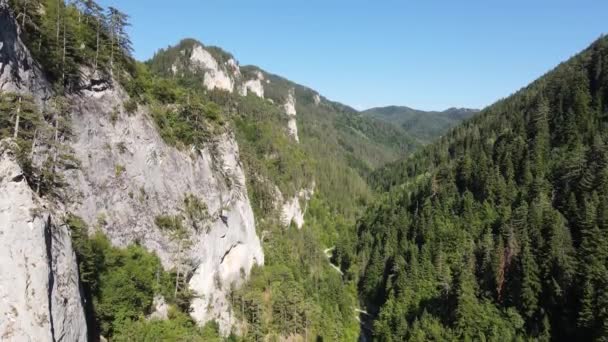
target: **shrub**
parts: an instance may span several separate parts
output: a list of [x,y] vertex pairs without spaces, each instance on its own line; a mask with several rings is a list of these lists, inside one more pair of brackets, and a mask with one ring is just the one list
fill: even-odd
[[138,108],[138,105],[136,100],[134,99],[128,99],[124,104],[124,109],[128,114],[132,114],[136,112]]
[[174,232],[183,230],[184,228],[182,224],[182,218],[179,216],[160,215],[155,218],[155,224],[162,230],[170,231]]

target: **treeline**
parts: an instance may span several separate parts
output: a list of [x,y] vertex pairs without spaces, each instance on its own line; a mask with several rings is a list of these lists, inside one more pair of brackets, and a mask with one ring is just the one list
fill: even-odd
[[[141,246],[134,244],[124,248],[113,247],[108,239],[98,230],[89,237],[87,225],[78,216],[68,215],[65,220],[66,225],[70,228],[72,240],[78,263],[80,280],[82,285],[89,336],[90,341],[98,340],[102,336],[113,341],[238,341],[234,336],[227,339],[221,338],[217,324],[212,322],[200,328],[188,314],[190,293],[185,289],[174,288],[175,272],[168,272],[164,270],[158,257]],[[168,307],[166,317],[149,317],[155,311],[154,300],[162,297]],[[100,218],[98,225],[104,224]]]
[[278,339],[290,336],[306,341],[314,340],[351,341],[358,337],[359,329],[354,315],[355,297],[354,287],[345,285],[341,275],[331,268],[321,248],[321,242],[317,237],[318,231],[307,224],[306,228],[299,230],[294,227],[287,229],[280,227],[266,232],[265,247],[265,266],[253,269],[250,279],[244,286],[231,294],[232,307],[238,318],[245,322],[243,339],[249,341],[261,341]]
[[131,57],[132,49],[131,41],[126,29],[129,25],[128,15],[113,7],[104,8],[93,0],[11,0],[10,3],[22,32],[21,36],[36,60],[40,63],[50,79],[59,90],[72,90],[78,87],[83,73],[96,74],[100,77],[107,78],[117,70],[128,70],[134,64]]
[[390,194],[367,211],[358,224],[358,245],[343,253],[350,262],[356,261],[362,269],[359,290],[369,310],[375,314],[374,335],[378,340],[549,340],[608,340],[608,178],[608,38],[601,38],[580,54],[514,95],[484,110],[480,115],[451,131],[449,135],[403,162],[395,164],[377,173],[374,178],[379,189],[390,189]]
[[32,97],[15,93],[0,93],[0,139],[11,138],[14,144],[13,148],[28,184],[41,196],[50,196],[57,199],[61,199],[66,184],[61,171],[80,167],[80,163],[73,155],[71,148],[63,142],[65,138],[71,136],[71,126],[65,98],[60,96],[54,96],[48,101],[49,105],[40,110]]

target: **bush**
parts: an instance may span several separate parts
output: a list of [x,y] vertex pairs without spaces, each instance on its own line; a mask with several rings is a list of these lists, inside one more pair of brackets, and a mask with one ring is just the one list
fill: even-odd
[[180,231],[184,229],[182,222],[182,218],[179,216],[160,215],[155,218],[155,223],[161,230],[172,231]]
[[138,108],[138,105],[136,100],[132,98],[124,102],[124,109],[128,114],[132,114],[136,112]]
[[88,238],[86,225],[82,219],[69,214],[66,221],[71,230],[72,236],[72,241],[78,262],[80,279],[83,284],[84,296],[87,300],[87,314],[89,329],[98,330],[106,337],[111,337],[117,327],[139,319],[139,318],[149,314],[155,294],[162,294],[172,303],[172,278],[163,269],[159,259],[156,255],[145,250],[142,246],[132,245],[126,248],[120,248],[112,247],[109,240],[100,232],[95,233],[92,237]]

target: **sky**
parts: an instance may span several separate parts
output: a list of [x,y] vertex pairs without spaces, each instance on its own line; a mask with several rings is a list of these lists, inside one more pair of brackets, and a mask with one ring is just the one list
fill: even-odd
[[101,5],[112,5],[131,15],[130,33],[134,44],[136,59],[147,60],[160,48],[175,44],[183,38],[195,38],[207,45],[216,45],[233,54],[241,65],[252,64],[314,89],[326,97],[360,109],[389,105],[403,105],[422,110],[441,110],[451,107],[481,108],[511,94],[586,47],[602,34],[608,33],[608,0],[417,0],[192,0],[98,0]]

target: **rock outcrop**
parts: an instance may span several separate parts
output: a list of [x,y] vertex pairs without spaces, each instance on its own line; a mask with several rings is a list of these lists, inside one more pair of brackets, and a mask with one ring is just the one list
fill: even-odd
[[288,117],[288,130],[290,135],[294,138],[296,142],[299,142],[297,123],[296,118],[297,114],[296,107],[295,91],[293,88],[288,94],[287,100],[283,107],[285,112]]
[[314,184],[311,188],[307,189],[303,189],[298,192],[295,196],[289,199],[282,201],[283,203],[281,207],[281,223],[286,226],[290,225],[293,222],[299,230],[304,226],[304,218],[306,211],[306,207],[308,202],[312,197],[314,193]]
[[314,104],[318,106],[321,102],[321,98],[319,94],[315,94],[313,98],[313,100]]
[[153,311],[148,318],[148,319],[153,320],[166,320],[168,319],[168,315],[169,307],[165,299],[162,295],[156,295],[153,300]]
[[263,83],[265,79],[263,73],[258,70],[255,74],[256,78],[249,80],[245,81],[243,85],[243,90],[241,95],[246,96],[250,92],[261,98],[264,98],[264,88]]
[[[88,80],[84,71],[82,90],[68,97],[71,113],[71,138],[65,142],[80,162],[80,168],[61,171],[68,184],[66,191],[70,195],[65,203],[60,203],[61,212],[70,212],[82,217],[91,229],[101,229],[114,245],[121,247],[137,242],[157,254],[166,269],[178,268],[186,277],[189,287],[197,297],[191,304],[191,315],[201,324],[216,318],[223,333],[228,333],[235,322],[227,298],[232,284],[240,284],[248,275],[254,265],[263,265],[264,257],[246,187],[245,175],[240,161],[238,145],[230,129],[216,136],[205,147],[182,150],[167,145],[159,134],[147,109],[142,106],[132,116],[124,111],[124,102],[129,99],[121,87],[108,80]],[[57,209],[50,210],[29,188],[14,160],[5,158],[3,153],[0,171],[0,339],[72,341],[86,340],[86,324],[79,291],[78,270],[67,226],[55,224],[53,217],[58,214]],[[47,81],[19,37],[18,27],[5,0],[0,0],[0,91],[15,91],[33,95],[41,105],[52,95]],[[201,46],[194,46],[188,62],[204,71],[204,86],[208,89],[220,89],[233,92],[241,76],[237,62],[231,58],[221,61]],[[163,231],[155,224],[156,217],[166,215],[183,218],[188,237],[177,241],[171,232]],[[197,218],[191,218],[186,203],[188,198],[201,202]],[[263,97],[263,89],[251,84],[249,90]],[[165,316],[159,302],[160,316]],[[173,72],[179,72],[179,66],[175,65]]]
[[[232,133],[228,132],[216,137],[206,148],[183,151],[167,145],[159,134],[145,107],[130,116],[121,108],[126,96],[120,88],[97,91],[86,90],[70,99],[73,105],[72,126],[74,137],[71,147],[81,163],[80,170],[71,170],[66,176],[75,194],[69,208],[92,226],[103,230],[115,246],[123,246],[138,242],[159,256],[165,268],[191,267],[189,286],[198,296],[192,303],[192,317],[202,323],[215,318],[224,332],[229,331],[231,322],[226,295],[232,283],[239,284],[249,273],[253,265],[263,265],[264,256],[255,228],[255,221],[247,193],[245,177],[239,158],[239,149]],[[169,232],[163,231],[155,225],[155,218],[162,215],[180,216],[186,219],[188,234],[186,241],[176,241]],[[203,203],[206,210],[200,222],[189,222],[185,199],[192,195]]]
[[50,96],[49,84],[45,80],[40,69],[21,40],[19,33],[19,28],[15,20],[7,0],[0,0],[0,91],[15,92],[24,94],[33,95],[39,102]]
[[240,75],[240,70],[237,63],[234,59],[229,59],[225,64],[220,64],[211,53],[207,51],[202,45],[197,45],[193,47],[190,60],[194,66],[204,69],[204,87],[210,90],[217,89],[225,90],[232,93],[234,89],[235,83],[234,77]]
[[10,140],[2,140],[0,144],[0,340],[13,341],[87,341],[87,326],[80,292],[78,270],[69,230],[65,225],[57,224],[46,203],[35,194],[27,183],[13,153],[17,146]]

